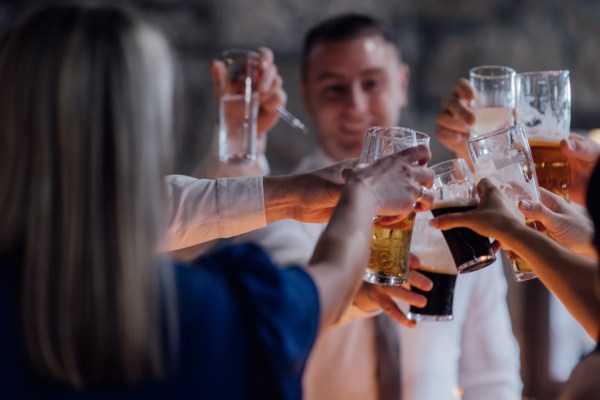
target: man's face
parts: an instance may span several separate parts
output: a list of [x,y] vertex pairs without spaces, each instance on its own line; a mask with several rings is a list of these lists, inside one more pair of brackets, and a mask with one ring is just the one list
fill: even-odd
[[408,80],[408,67],[399,63],[396,49],[379,36],[367,36],[344,41],[319,43],[308,53],[306,76],[301,86],[305,108],[315,124],[319,143],[328,156],[336,160],[359,157],[367,128],[373,126],[389,126],[398,124],[401,109],[406,105],[406,95]]

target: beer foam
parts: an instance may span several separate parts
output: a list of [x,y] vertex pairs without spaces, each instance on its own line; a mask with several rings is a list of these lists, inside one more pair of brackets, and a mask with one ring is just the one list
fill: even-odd
[[560,141],[564,138],[561,137],[551,136],[537,136],[534,138],[528,138],[528,140],[530,147],[557,147],[560,145]]
[[429,226],[428,221],[434,216],[429,212],[422,212],[416,214],[411,245],[411,252],[417,256],[420,260],[421,265],[420,269],[428,271],[452,275],[456,275],[458,273],[451,253],[441,231]]
[[[570,116],[565,110],[561,110],[558,114],[554,116],[551,102],[545,97],[537,99],[533,96],[523,96],[518,105],[517,110],[517,122],[521,123],[528,139],[551,143],[558,143],[562,139],[568,137],[569,132]],[[531,105],[540,102],[537,108]]]

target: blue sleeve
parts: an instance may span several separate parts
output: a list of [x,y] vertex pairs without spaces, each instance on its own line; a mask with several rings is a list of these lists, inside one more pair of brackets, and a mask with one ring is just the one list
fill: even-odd
[[[236,364],[241,363],[240,372],[250,374],[247,391],[263,390],[258,387],[260,382],[278,386],[277,398],[300,398],[301,378],[308,355],[314,343],[318,327],[319,315],[319,302],[317,290],[312,280],[303,269],[296,267],[281,269],[274,265],[268,255],[260,247],[250,244],[226,247],[197,260],[187,272],[178,274],[178,289],[183,292],[179,296],[185,308],[204,309],[203,315],[196,318],[197,329],[203,330],[202,338],[217,347],[222,346],[230,355]],[[203,357],[211,352],[204,349]],[[214,332],[206,331],[209,325]],[[220,375],[213,370],[214,376]]]

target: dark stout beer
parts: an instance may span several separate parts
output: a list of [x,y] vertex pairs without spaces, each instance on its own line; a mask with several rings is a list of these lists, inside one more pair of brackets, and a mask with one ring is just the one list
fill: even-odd
[[423,270],[418,271],[433,281],[433,288],[429,291],[422,291],[415,287],[410,288],[412,291],[424,295],[427,299],[427,304],[423,308],[411,306],[409,311],[408,318],[412,320],[452,320],[452,311],[454,291],[457,275],[440,272],[435,272]]
[[[480,235],[472,230],[467,228],[455,228],[442,231],[444,237],[450,250],[456,266],[460,273],[472,272],[485,267],[497,260],[495,256],[488,238]],[[469,211],[476,207],[476,203],[472,202],[470,204],[462,205],[458,202],[453,200],[436,202],[433,206],[432,213],[436,217],[444,214]]]

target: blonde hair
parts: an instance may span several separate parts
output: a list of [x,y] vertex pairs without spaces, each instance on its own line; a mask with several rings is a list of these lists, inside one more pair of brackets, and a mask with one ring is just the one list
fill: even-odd
[[[163,235],[163,179],[168,163],[172,122],[173,66],[169,48],[164,37],[122,8],[74,5],[49,8],[38,12],[13,29],[3,41],[0,51],[0,204],[4,221],[0,226],[0,254],[17,254],[22,268],[22,326],[29,357],[38,371],[54,379],[77,386],[110,381],[136,382],[147,372],[157,377],[165,373],[164,332],[160,327],[164,315],[174,316],[171,268],[158,260],[155,252]],[[164,307],[164,298],[171,299],[170,307]]]

